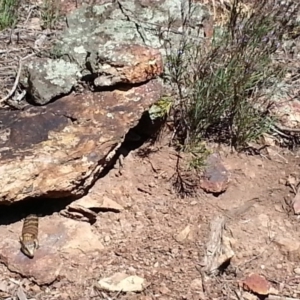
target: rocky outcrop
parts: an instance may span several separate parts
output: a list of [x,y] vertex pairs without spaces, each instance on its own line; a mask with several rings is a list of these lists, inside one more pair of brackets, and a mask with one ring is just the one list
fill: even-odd
[[190,27],[183,29],[183,25],[182,15],[188,15],[188,1],[170,0],[155,2],[131,1],[105,1],[102,5],[83,6],[71,13],[67,18],[67,25],[59,40],[52,48],[49,59],[34,58],[25,63],[21,78],[21,82],[34,103],[42,105],[49,103],[52,99],[69,93],[81,83],[87,83],[97,89],[105,87],[114,87],[119,83],[134,84],[141,84],[161,74],[163,70],[162,57],[166,56],[166,49],[175,53],[182,38],[182,31],[185,30],[199,42],[204,35],[204,30],[202,26],[208,18],[207,10],[197,2],[192,5],[193,13],[189,18]]
[[[127,132],[138,123],[140,119],[163,95],[163,84],[158,78],[163,72],[164,44],[167,39],[175,48],[181,37],[181,16],[189,7],[182,7],[182,1],[165,0],[153,3],[142,1],[107,1],[95,6],[83,6],[67,16],[67,25],[56,44],[52,48],[49,55],[24,61],[20,81],[27,93],[27,98],[31,104],[21,111],[0,111],[1,126],[0,131],[0,204],[17,202],[27,198],[45,197],[50,198],[57,198],[83,195],[85,190],[96,180],[103,169],[107,166],[121,144]],[[200,4],[195,4],[194,17],[189,20],[191,34],[198,32],[206,13]],[[167,30],[169,19],[173,20],[172,30]]]
[[158,81],[150,81],[146,84],[123,91],[110,91],[98,93],[88,93],[81,95],[71,95],[60,99],[44,107],[33,107],[19,112],[1,112],[0,117],[2,124],[0,146],[0,180],[1,184],[0,195],[0,203],[20,201],[25,198],[45,196],[50,197],[64,197],[83,194],[84,190],[95,180],[103,168],[108,164],[110,159],[108,155],[112,155],[122,141],[129,128],[136,125],[144,111],[161,96],[162,88]]

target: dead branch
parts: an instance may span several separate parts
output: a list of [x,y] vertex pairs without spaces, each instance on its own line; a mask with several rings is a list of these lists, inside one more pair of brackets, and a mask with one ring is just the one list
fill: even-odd
[[0,104],[7,101],[9,99],[10,99],[16,90],[19,83],[19,81],[22,69],[23,62],[30,57],[31,57],[36,54],[35,53],[31,53],[33,54],[30,54],[25,57],[20,59],[19,61],[19,65],[17,75],[14,84],[12,88],[8,94],[8,95],[3,98],[0,100]]

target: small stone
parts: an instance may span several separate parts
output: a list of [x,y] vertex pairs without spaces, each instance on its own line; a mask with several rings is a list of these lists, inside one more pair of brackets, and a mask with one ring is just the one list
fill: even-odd
[[149,296],[141,295],[139,299],[142,300],[152,300],[151,296]]
[[41,19],[36,17],[32,18],[31,19],[27,24],[27,28],[33,30],[40,30],[41,28]]
[[109,242],[111,239],[109,235],[106,235],[104,238],[104,242]]
[[128,275],[125,273],[116,273],[112,275],[112,276],[100,279],[98,282],[99,286],[103,289],[107,291],[112,291],[117,292],[115,291],[132,292],[140,292],[144,290],[147,286],[149,284],[147,284],[145,279],[141,277],[132,275]]
[[248,292],[244,292],[242,295],[241,299],[250,300],[256,300],[257,298],[256,296]]
[[194,279],[191,283],[190,287],[192,288],[190,289],[197,290],[201,290],[203,289],[202,280],[200,279]]
[[149,296],[141,295],[140,298],[140,300],[152,300],[151,296]]
[[164,285],[163,285],[159,288],[159,292],[164,295],[171,293],[170,292],[170,290]]
[[214,153],[209,156],[206,161],[206,167],[203,174],[200,184],[201,189],[208,193],[214,193],[218,194],[226,191],[229,185],[230,179],[230,175],[229,171],[225,168],[218,154]]
[[103,196],[103,197],[102,201],[103,200],[101,208],[110,209],[114,210],[119,212],[120,211],[124,210],[124,207],[113,200],[107,197],[108,196]]
[[173,248],[172,250],[171,248],[171,253],[174,255],[178,254],[179,250],[178,248]]
[[299,268],[295,268],[294,271],[295,274],[300,275],[300,268],[298,267]]
[[244,290],[253,292],[260,295],[268,295],[269,293],[269,289],[271,288],[271,284],[270,283],[266,278],[261,275],[254,273],[252,273],[243,280],[242,283]]
[[174,237],[176,241],[180,243],[184,241],[188,236],[191,230],[190,227],[190,225],[187,225],[185,228]]
[[136,273],[137,271],[134,267],[130,266],[128,269],[128,273],[130,273],[132,275]]
[[281,253],[285,256],[286,256],[289,261],[298,262],[300,261],[300,243],[295,239],[285,237],[281,236],[276,236],[274,239],[274,243],[279,246],[279,249]]
[[278,269],[282,269],[283,265],[282,267],[282,264],[277,264],[276,267]]
[[32,285],[34,286],[30,286],[30,290],[35,293],[37,293],[41,291],[40,287],[37,285]]
[[281,206],[276,204],[275,203],[274,208],[277,212],[283,212],[283,210]]
[[271,286],[269,290],[269,294],[275,295],[279,295],[279,290],[276,289]]
[[294,212],[296,215],[300,214],[300,194],[299,189],[298,191],[294,198],[292,202],[293,206]]
[[259,219],[262,226],[267,228],[269,226],[270,222],[270,221],[269,217],[265,214],[261,214],[258,216],[258,220]]

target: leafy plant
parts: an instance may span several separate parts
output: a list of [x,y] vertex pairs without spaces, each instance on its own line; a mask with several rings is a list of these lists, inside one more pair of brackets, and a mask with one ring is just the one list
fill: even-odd
[[153,104],[149,110],[149,114],[151,119],[161,118],[170,113],[170,111],[173,102],[171,97],[165,96],[162,97],[162,98],[158,100],[155,104]]
[[193,157],[189,160],[189,164],[188,168],[191,170],[201,171],[206,165],[206,160],[208,156],[212,153],[206,146],[204,143],[200,143],[200,142],[193,145],[188,145],[190,146],[184,150],[188,151],[192,156]]

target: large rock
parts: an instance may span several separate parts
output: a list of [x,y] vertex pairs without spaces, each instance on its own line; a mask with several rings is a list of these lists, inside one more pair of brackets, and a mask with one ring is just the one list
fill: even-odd
[[63,60],[55,60],[47,58],[35,58],[27,63],[25,66],[25,71],[20,81],[27,90],[32,98],[33,101],[39,104],[45,104],[49,102],[54,98],[65,95],[71,92],[73,88],[81,77],[80,69],[78,65],[74,63],[67,62]]
[[40,230],[39,237],[39,246],[33,259],[28,258],[20,250],[19,235],[21,232],[22,222],[16,222],[7,226],[0,226],[0,233],[3,238],[0,242],[1,251],[0,256],[0,262],[6,265],[8,269],[25,277],[28,277],[39,285],[49,284],[57,279],[66,277],[67,280],[79,282],[91,275],[91,271],[84,268],[77,268],[78,262],[90,267],[91,257],[99,256],[99,254],[104,248],[97,234],[93,232],[92,227],[87,223],[79,222],[58,216],[57,214],[39,219],[39,226]]
[[[117,150],[127,132],[138,123],[143,113],[161,98],[163,89],[161,82],[156,78],[162,74],[166,42],[171,42],[172,50],[176,51],[176,46],[182,38],[182,30],[187,30],[200,41],[203,30],[199,29],[208,13],[201,4],[192,3],[194,14],[189,17],[189,28],[182,29],[182,12],[186,14],[189,9],[187,3],[183,7],[181,0],[168,0],[156,2],[127,0],[129,1],[101,1],[101,5],[83,6],[67,17],[67,26],[47,57],[33,58],[24,62],[20,80],[33,104],[45,105],[41,107],[30,107],[18,112],[0,111],[1,126],[0,131],[0,204],[16,202],[26,198],[41,197],[55,198],[59,197],[80,196],[95,180]],[[68,94],[73,91],[85,90],[90,86],[95,93],[85,91],[83,95]]]
[[96,89],[103,89],[103,87],[112,87],[119,83],[134,84],[141,84],[162,73],[162,60],[166,53],[166,48],[170,48],[168,54],[177,54],[179,44],[182,39],[182,32],[186,31],[201,44],[204,34],[203,25],[209,17],[207,10],[200,3],[191,3],[193,12],[189,17],[189,27],[182,28],[182,11],[186,16],[189,10],[188,1],[174,0],[166,0],[157,2],[128,0],[124,1],[103,1],[101,5],[83,6],[73,11],[67,18],[67,25],[57,42],[51,50],[51,58],[25,61],[21,81],[33,103],[44,105],[59,96],[68,94],[72,89],[77,87],[77,82],[87,82]]
[[85,189],[89,187],[108,163],[114,152],[119,146],[128,130],[137,124],[143,112],[161,97],[163,88],[160,83],[154,80],[140,86],[122,91],[118,90],[96,93],[86,93],[82,95],[69,95],[43,107],[32,107],[23,111],[12,112],[0,111],[0,117],[2,124],[0,135],[0,204],[20,201],[25,198],[45,196],[51,198],[82,195]]

